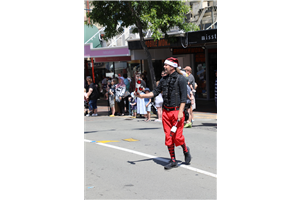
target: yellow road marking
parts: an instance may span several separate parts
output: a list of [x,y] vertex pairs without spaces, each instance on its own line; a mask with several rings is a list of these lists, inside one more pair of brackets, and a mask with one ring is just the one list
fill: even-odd
[[132,142],[135,141],[140,141],[132,138],[128,138],[130,139],[124,139],[122,140]]

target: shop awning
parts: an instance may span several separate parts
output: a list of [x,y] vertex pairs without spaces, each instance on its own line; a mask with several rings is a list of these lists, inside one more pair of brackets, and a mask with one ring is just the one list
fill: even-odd
[[93,48],[97,48],[101,47],[101,44],[99,38],[99,34],[98,34],[93,38],[91,39],[91,38],[92,37],[99,31],[97,27],[93,25],[91,26],[84,25],[84,43],[85,43],[90,39],[92,40],[88,41],[90,42],[87,42],[93,44]]
[[87,57],[94,58],[100,58],[115,57],[117,60],[117,56],[118,57],[130,56],[130,51],[128,48],[128,46],[116,47],[110,47],[94,48],[93,49],[92,44],[85,44],[84,47],[84,58],[89,58]]

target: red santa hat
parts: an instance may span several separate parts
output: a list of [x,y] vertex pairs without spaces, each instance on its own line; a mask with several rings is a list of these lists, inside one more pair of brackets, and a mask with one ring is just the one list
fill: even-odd
[[179,67],[179,62],[177,58],[169,57],[171,58],[167,58],[164,63],[165,64],[167,64],[171,66],[177,68],[175,67]]

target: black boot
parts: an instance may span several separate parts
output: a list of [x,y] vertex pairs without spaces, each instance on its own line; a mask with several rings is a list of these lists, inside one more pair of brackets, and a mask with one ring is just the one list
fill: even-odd
[[184,153],[185,159],[185,163],[188,164],[189,164],[191,160],[191,156],[189,147],[187,147],[188,152]]
[[164,169],[168,170],[169,169],[178,167],[177,161],[175,159],[175,161],[171,159],[169,163],[168,164],[164,166]]

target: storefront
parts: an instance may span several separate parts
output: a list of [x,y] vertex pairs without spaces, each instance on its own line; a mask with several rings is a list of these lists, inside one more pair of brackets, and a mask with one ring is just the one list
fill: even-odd
[[[151,55],[152,61],[152,65],[154,69],[154,72],[156,81],[159,81],[161,78],[161,73],[164,69],[164,64],[163,64],[166,58],[174,56],[172,54],[172,49],[177,47],[177,48],[181,46],[181,41],[179,37],[178,38],[174,38],[174,42],[171,43],[164,39],[154,41],[153,39],[149,40],[145,40],[145,43],[148,48]],[[132,41],[128,41],[128,46],[131,52],[131,59],[134,60],[141,60],[142,66],[142,72],[144,72],[147,76],[147,81],[148,79],[147,85],[151,90],[154,89],[150,86],[152,86],[149,67],[148,64],[147,57],[141,45],[140,40],[130,40]],[[179,61],[180,66],[183,66],[190,65],[191,57],[189,54],[184,54],[186,55],[181,55],[176,57]]]
[[217,69],[217,32],[216,28],[211,30],[207,30],[194,32],[188,32],[188,44],[189,44],[187,48],[173,48],[172,53],[173,57],[179,56],[190,55],[191,61],[189,66],[192,68],[192,73],[198,86],[196,90],[196,94],[195,95],[197,99],[205,99],[207,100],[214,99],[214,86],[216,78],[215,73]]
[[85,44],[84,47],[85,69],[84,76],[92,76],[95,82],[99,82],[105,77],[112,78],[122,76],[126,73],[131,78],[135,72],[141,72],[141,65],[140,61],[131,60],[130,52],[127,46],[123,47],[105,48],[92,48],[92,44]]
[[[156,81],[160,80],[163,67],[164,60],[169,57],[176,57],[179,61],[180,66],[184,67],[189,66],[192,68],[192,73],[198,86],[196,93],[196,98],[209,100],[214,98],[214,86],[216,78],[214,73],[217,69],[217,29],[211,29],[202,31],[190,32],[186,34],[186,37],[176,37],[174,42],[170,43],[165,39],[155,41],[153,40],[145,40],[145,43],[148,48],[152,58],[152,63],[154,70]],[[142,71],[149,72],[148,64],[146,55],[140,43],[140,40],[128,40],[128,47],[131,52],[131,60],[141,60],[142,66]],[[151,80],[150,73],[147,72],[148,80]],[[188,46],[184,46],[187,37]],[[151,82],[149,82],[149,86],[151,86]]]

